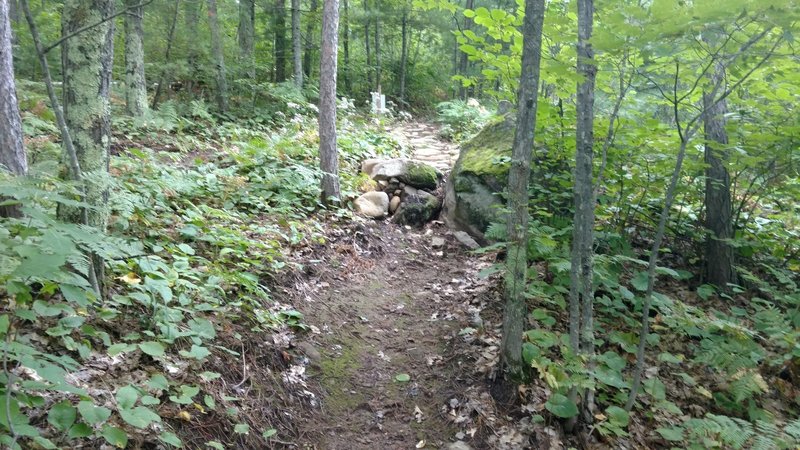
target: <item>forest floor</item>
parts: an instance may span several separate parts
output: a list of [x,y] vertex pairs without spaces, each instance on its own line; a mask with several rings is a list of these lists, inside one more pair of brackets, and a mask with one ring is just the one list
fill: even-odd
[[[500,336],[492,329],[501,321],[480,317],[484,308],[498,309],[497,279],[479,277],[479,272],[491,265],[493,256],[477,256],[470,253],[441,222],[435,221],[419,230],[379,221],[365,220],[335,231],[327,245],[307,257],[306,271],[287,284],[284,292],[295,298],[291,302],[305,314],[305,321],[313,330],[295,346],[306,357],[308,387],[321,395],[319,408],[299,420],[297,445],[303,448],[326,449],[390,449],[441,448],[452,449],[487,448],[487,439],[495,442],[502,422],[495,413],[485,376],[495,368]],[[435,126],[423,123],[406,123],[391,131],[416,157],[448,171],[457,156],[457,150],[438,139]],[[519,441],[507,448],[521,448]],[[500,438],[513,441],[515,436]],[[504,448],[496,442],[493,448]]]

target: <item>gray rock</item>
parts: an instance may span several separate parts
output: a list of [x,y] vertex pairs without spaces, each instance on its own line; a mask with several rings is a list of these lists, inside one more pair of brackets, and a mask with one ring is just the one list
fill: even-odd
[[370,218],[380,218],[386,215],[389,209],[389,197],[385,192],[379,191],[374,191],[372,192],[367,192],[356,199],[354,203],[355,209],[357,213]]
[[441,237],[435,236],[431,239],[431,247],[435,249],[438,249],[444,247],[445,243],[445,239]]
[[509,112],[510,112],[513,107],[513,104],[507,100],[502,100],[498,102],[497,109],[497,115],[504,115]]
[[398,196],[394,196],[391,200],[389,206],[389,213],[394,214],[397,210],[401,203],[401,198]]
[[322,357],[320,353],[311,343],[307,342],[302,342],[296,345],[297,349],[307,357],[308,357],[311,362],[316,363],[320,361]]
[[441,202],[439,198],[424,191],[418,191],[416,195],[406,195],[394,216],[393,222],[403,225],[407,225],[415,227],[421,227],[429,221],[435,218],[441,209]]
[[375,166],[381,162],[383,160],[376,158],[372,158],[370,159],[364,160],[361,165],[361,170],[365,173],[371,176],[371,174],[373,171]]
[[474,250],[480,248],[480,246],[477,241],[476,241],[467,233],[463,231],[457,231],[453,233],[453,234],[456,239],[466,247],[471,250]]
[[462,441],[457,441],[448,444],[443,447],[444,450],[472,450],[472,447],[466,443]]
[[375,181],[387,180],[394,184],[398,184],[403,183],[417,188],[430,189],[436,189],[443,176],[437,169],[423,162],[406,159],[387,159],[373,166],[369,174]]
[[406,186],[403,190],[403,192],[407,195],[417,195],[418,191],[419,190],[415,188],[410,186]]

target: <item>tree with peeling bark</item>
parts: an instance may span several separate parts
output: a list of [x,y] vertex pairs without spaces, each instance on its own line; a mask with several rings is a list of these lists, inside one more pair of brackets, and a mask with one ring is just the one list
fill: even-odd
[[124,16],[125,48],[125,80],[126,110],[131,116],[140,117],[147,111],[147,87],[145,78],[144,55],[144,44],[143,19],[144,9],[141,5],[140,0],[125,0],[124,4],[127,10]]
[[339,169],[336,124],[336,102],[337,72],[339,5],[338,0],[323,0],[321,61],[320,68],[319,136],[320,140],[319,152],[320,156],[320,167],[322,171],[322,198],[324,203],[337,202],[340,198]]
[[508,178],[508,214],[506,223],[508,238],[506,262],[505,304],[501,350],[502,363],[507,382],[523,377],[522,350],[522,338],[524,330],[524,321],[527,312],[525,294],[528,268],[527,253],[528,240],[529,202],[528,186],[536,127],[543,27],[545,8],[545,0],[526,0],[522,32],[523,38],[521,71],[517,101],[517,108],[516,128]]
[[216,98],[218,109],[223,113],[228,110],[228,90],[222,40],[220,32],[216,0],[207,0],[209,25],[211,32],[211,38],[212,50],[215,68],[216,82]]
[[[27,157],[23,143],[23,131],[17,98],[12,55],[12,36],[8,2],[2,1],[0,5],[0,121],[3,125],[0,129],[0,171],[7,171],[15,175],[25,175],[28,170]],[[14,205],[0,206],[0,217],[18,217],[21,212],[18,206]],[[0,201],[4,200],[0,196]]]

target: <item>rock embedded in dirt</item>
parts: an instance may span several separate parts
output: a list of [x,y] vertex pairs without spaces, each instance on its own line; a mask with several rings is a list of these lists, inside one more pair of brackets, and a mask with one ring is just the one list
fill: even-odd
[[322,357],[320,353],[311,343],[307,342],[301,342],[295,347],[308,358],[313,363],[318,363]]
[[444,450],[472,450],[472,447],[462,441],[455,441],[457,442],[450,443],[443,447]]
[[390,184],[398,184],[403,183],[421,189],[436,189],[443,176],[435,167],[419,161],[397,158],[399,159],[392,159],[384,160],[371,167],[372,170],[368,173],[375,181],[389,181]]
[[463,231],[457,231],[453,233],[453,234],[456,239],[466,247],[471,250],[474,250],[480,248],[480,246],[477,241],[476,241],[467,233]]
[[354,203],[355,209],[357,213],[370,218],[380,218],[385,216],[389,210],[389,197],[385,192],[379,191],[374,191],[372,192],[367,192],[356,199]]
[[361,165],[361,170],[366,174],[371,176],[371,174],[377,164],[379,164],[382,160],[378,158],[371,158],[363,161]]
[[436,236],[431,239],[431,247],[435,249],[437,249],[442,248],[445,244],[445,239],[441,237]]
[[418,191],[417,195],[406,195],[395,214],[393,219],[395,223],[416,227],[422,227],[426,223],[436,217],[441,208],[441,200],[437,197],[425,191]]
[[390,200],[389,211],[392,215],[396,212],[401,202],[401,197],[398,195],[396,195]]

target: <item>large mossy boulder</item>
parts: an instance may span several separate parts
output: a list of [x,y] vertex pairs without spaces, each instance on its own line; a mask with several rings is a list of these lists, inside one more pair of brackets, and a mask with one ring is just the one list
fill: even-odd
[[485,242],[484,234],[490,223],[497,220],[498,214],[504,203],[500,195],[506,187],[514,138],[515,126],[513,114],[507,114],[494,119],[469,141],[462,145],[458,159],[446,183],[443,210],[443,218],[452,227],[465,230],[480,241]]
[[431,190],[436,189],[443,175],[434,167],[422,162],[406,159],[391,159],[374,162],[368,159],[361,165],[375,181],[387,181],[395,178],[401,182],[419,189],[427,189]]

